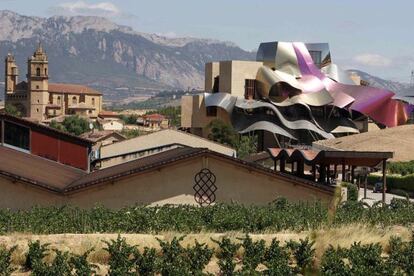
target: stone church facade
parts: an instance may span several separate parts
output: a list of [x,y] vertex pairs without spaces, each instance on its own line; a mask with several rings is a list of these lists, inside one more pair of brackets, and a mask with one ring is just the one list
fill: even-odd
[[39,46],[27,62],[27,81],[18,82],[19,70],[14,57],[9,53],[5,60],[5,104],[14,106],[21,112],[22,116],[27,117],[40,122],[56,117],[64,115],[78,115],[95,119],[102,110],[102,94],[95,90],[86,86],[76,84],[56,83],[49,83],[49,77],[48,58],[41,45]]

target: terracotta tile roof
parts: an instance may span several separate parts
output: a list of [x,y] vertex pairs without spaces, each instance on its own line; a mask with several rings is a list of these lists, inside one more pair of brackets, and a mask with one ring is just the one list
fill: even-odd
[[49,87],[48,91],[51,92],[59,93],[78,94],[99,95],[103,95],[100,92],[89,87],[82,85],[76,84],[56,83],[49,83]]
[[0,146],[0,175],[20,180],[36,186],[57,192],[59,192],[71,183],[81,177],[86,175],[86,172],[78,169],[31,154]]
[[111,130],[104,130],[100,131],[92,131],[81,134],[79,137],[90,140],[90,141],[97,142],[106,138],[112,135],[114,135],[123,140],[126,140],[126,137],[119,133],[115,131]]
[[149,115],[145,115],[142,117],[146,120],[155,121],[161,121],[165,119],[165,116],[164,116],[160,114],[147,114]]

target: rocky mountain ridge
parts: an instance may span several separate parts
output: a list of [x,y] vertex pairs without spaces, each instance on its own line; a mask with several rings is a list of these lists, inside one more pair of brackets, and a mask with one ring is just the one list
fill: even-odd
[[[14,53],[22,71],[28,55],[31,55],[38,42],[41,41],[49,56],[51,79],[55,81],[80,82],[91,85],[102,86],[110,88],[123,87],[138,87],[160,89],[185,89],[202,88],[204,80],[204,64],[210,61],[232,59],[253,60],[256,54],[244,50],[231,43],[207,39],[189,38],[169,38],[153,34],[147,34],[135,31],[129,27],[118,25],[104,18],[92,16],[55,16],[48,18],[25,16],[9,11],[0,11],[0,55],[4,56],[9,52]],[[0,73],[4,70],[1,65]]]

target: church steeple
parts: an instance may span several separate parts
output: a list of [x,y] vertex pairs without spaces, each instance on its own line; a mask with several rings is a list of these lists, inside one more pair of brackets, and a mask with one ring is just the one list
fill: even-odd
[[40,42],[38,47],[32,56],[28,60],[28,71],[27,75],[28,85],[30,93],[30,104],[31,108],[30,113],[30,117],[42,120],[44,119],[45,110],[49,100],[48,85],[48,59],[46,54]]
[[16,64],[14,56],[9,53],[8,54],[5,60],[5,93],[14,93],[16,90],[16,86],[18,82],[18,68]]

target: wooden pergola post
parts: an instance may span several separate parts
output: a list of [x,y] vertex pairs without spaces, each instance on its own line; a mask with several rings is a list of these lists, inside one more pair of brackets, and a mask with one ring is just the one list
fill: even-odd
[[352,165],[351,168],[351,183],[354,183],[354,176],[355,170],[355,166]]
[[326,165],[322,164],[320,166],[320,171],[319,182],[324,183],[326,180]]
[[367,197],[367,172],[364,176],[364,199],[368,198]]
[[382,201],[384,205],[386,201],[386,159],[383,159],[382,164],[383,176],[382,193]]
[[317,182],[316,181],[316,165],[314,164],[312,164],[312,171],[313,181]]
[[281,158],[280,163],[280,172],[285,172],[285,162],[284,158]]
[[329,184],[330,184],[330,165],[329,163],[326,167],[326,183]]

